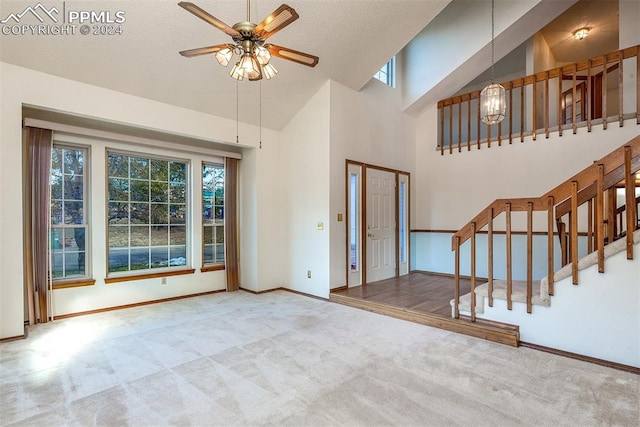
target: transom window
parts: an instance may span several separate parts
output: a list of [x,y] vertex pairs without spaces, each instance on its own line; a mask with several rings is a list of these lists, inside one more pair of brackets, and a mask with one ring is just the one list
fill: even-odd
[[108,273],[174,267],[187,265],[188,223],[187,191],[188,162],[179,160],[148,157],[108,151]]
[[50,175],[51,197],[51,206],[50,217],[51,225],[50,234],[51,272],[53,280],[60,280],[87,277],[87,250],[88,224],[86,213],[87,169],[86,171],[87,149],[84,148],[54,144],[52,151],[52,159]]
[[224,189],[225,175],[224,166],[220,164],[216,164],[204,163],[202,173],[202,199],[203,213],[202,217],[203,227],[203,265],[224,264]]
[[395,87],[395,57],[393,57],[373,76],[378,80],[391,87]]

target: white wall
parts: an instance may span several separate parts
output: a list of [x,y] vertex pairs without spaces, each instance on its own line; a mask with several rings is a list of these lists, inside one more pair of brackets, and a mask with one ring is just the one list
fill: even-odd
[[[538,32],[532,38],[527,41],[526,68],[526,74],[531,75],[540,72],[553,69],[558,66],[557,62],[547,42],[542,33]],[[544,128],[545,112],[545,90],[542,84],[537,84],[536,87],[536,130]],[[557,102],[549,102],[549,127],[557,126],[558,122],[557,117]],[[549,100],[558,100],[557,80],[554,79],[549,81]],[[532,118],[530,113],[532,106],[532,101],[526,103],[527,111],[525,114],[527,118],[527,129],[532,129]],[[526,91],[527,100],[531,99],[533,92],[533,87],[527,84]]]
[[[463,63],[491,42],[491,7],[489,1],[468,1],[456,0],[450,4],[405,47],[405,79],[407,83],[402,89],[405,106],[409,106],[454,70],[458,69]],[[534,6],[539,1],[504,2],[496,1],[496,35]],[[468,82],[490,66],[490,54],[489,61],[474,71],[476,75],[469,75]],[[458,88],[453,88],[452,93],[456,92]]]
[[566,132],[561,138],[556,132],[551,132],[549,140],[540,135],[535,142],[528,136],[523,144],[515,139],[512,145],[503,142],[503,147],[482,145],[480,150],[474,148],[450,155],[446,151],[443,157],[436,148],[437,110],[434,106],[419,117],[417,122],[416,173],[412,183],[416,188],[415,206],[417,214],[413,229],[434,229],[457,230],[497,198],[522,197],[538,197],[597,160],[640,134],[640,126],[635,125],[635,120],[627,120],[621,129],[616,123],[609,123],[608,130],[603,131],[601,125],[593,126],[590,133],[584,128],[579,128],[576,136]]
[[[328,81],[306,104],[282,131],[280,154],[276,161],[281,171],[280,181],[276,185],[276,192],[282,195],[282,201],[277,211],[283,220],[282,232],[279,237],[283,243],[282,262],[283,285],[288,288],[328,299],[329,289],[329,237],[331,230],[331,223],[329,215],[329,132],[330,84]],[[317,228],[320,221],[323,225],[322,230]],[[311,270],[311,278],[306,277]]]
[[[491,66],[491,7],[489,1],[456,0],[451,3],[404,48],[405,79],[407,84],[403,91],[403,109],[417,115],[439,100],[451,96]],[[500,0],[495,3],[495,56],[496,62],[522,44],[542,27],[571,6],[577,0],[560,0],[554,1],[524,0],[518,1]]]
[[579,272],[579,285],[573,286],[570,277],[555,284],[550,307],[533,306],[533,314],[527,314],[525,304],[515,302],[511,311],[507,310],[505,300],[494,300],[494,306],[489,308],[486,299],[484,314],[477,316],[520,326],[520,340],[531,343],[632,366],[640,367],[640,274],[640,243],[634,246],[635,260],[626,260],[626,250],[606,259],[605,274],[598,273],[597,264]]
[[[3,243],[1,251],[0,266],[0,338],[23,335],[24,312],[22,241],[22,187],[14,184],[22,175],[22,133],[21,124],[23,104],[99,119],[108,122],[133,125],[138,127],[225,143],[235,144],[236,125],[233,121],[37,72],[5,63],[0,63],[1,112],[0,143],[0,178],[3,184],[0,188],[0,239]],[[248,178],[241,177],[243,187],[252,189],[241,196],[242,208],[259,214],[258,222],[252,226],[251,219],[242,218],[241,241],[242,285],[254,289],[259,289],[258,279],[265,287],[282,281],[271,264],[273,257],[264,255],[281,253],[281,234],[279,229],[262,226],[278,219],[279,211],[268,195],[278,178],[277,145],[279,133],[266,129],[262,129],[263,150],[253,150],[258,142],[259,128],[240,123],[240,139],[246,146],[245,157],[249,160],[241,166],[242,173],[248,174]],[[169,282],[176,285],[163,288],[150,282],[140,282],[135,295],[126,292],[129,303],[143,299],[156,299],[188,293],[180,284],[182,279],[169,278]],[[65,306],[81,311],[97,307],[85,302],[82,294],[85,290],[73,291],[79,296]],[[113,298],[102,306],[126,302],[115,295],[123,285],[113,284]],[[206,285],[194,285],[194,289],[217,289],[219,284],[212,280]],[[55,291],[61,295],[72,291]],[[253,151],[253,157],[247,153]]]
[[[415,119],[407,114],[401,112],[401,95],[398,89],[390,88],[374,78],[359,92],[355,92],[336,82],[331,82],[331,134],[330,197],[331,245],[331,273],[330,284],[331,288],[344,286],[346,275],[346,220],[338,223],[337,215],[341,213],[346,218],[345,193],[345,163],[346,159],[413,173],[415,145]],[[413,187],[413,175],[409,185]]]
[[[634,0],[619,0],[619,48],[622,49],[633,46],[640,45],[640,25],[638,25],[638,20],[640,16],[640,1]],[[624,86],[624,92],[623,107],[625,112],[630,111],[636,111],[637,101],[637,91],[635,90],[635,83],[637,80],[637,64],[638,58],[625,59],[623,64],[624,74],[623,78]]]
[[[480,150],[474,147],[471,151],[442,155],[435,149],[436,107],[423,114],[417,121],[416,167],[412,182],[416,192],[412,202],[417,212],[411,229],[426,230],[458,230],[497,198],[539,197],[592,163],[640,134],[640,126],[635,125],[635,119],[627,120],[622,128],[610,122],[608,130],[603,131],[601,125],[593,126],[591,133],[580,127],[576,136],[566,132],[561,138],[554,131],[548,139],[539,136],[536,142],[527,137],[524,143],[516,142],[499,147],[482,145]],[[412,237],[412,264],[415,269],[448,273],[453,273],[453,258],[450,236],[415,233]],[[526,231],[524,215],[513,214],[513,231]],[[534,215],[534,230],[546,230],[546,221]],[[464,251],[461,263],[462,269],[469,265],[468,254]],[[486,245],[478,245],[480,256],[486,251]],[[586,220],[578,223],[581,230],[585,230]],[[505,229],[498,221],[494,230]]]

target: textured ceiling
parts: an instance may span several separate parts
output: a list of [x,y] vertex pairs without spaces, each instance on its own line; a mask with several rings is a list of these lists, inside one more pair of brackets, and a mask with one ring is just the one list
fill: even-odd
[[[273,43],[320,56],[318,67],[310,68],[277,58],[272,61],[280,73],[270,81],[237,83],[227,75],[231,69],[220,67],[212,55],[189,58],[181,57],[177,51],[228,42],[231,38],[179,7],[176,0],[98,1],[66,0],[40,0],[48,8],[55,6],[60,10],[110,11],[113,16],[118,9],[126,12],[121,35],[33,35],[0,35],[0,60],[58,76],[236,120],[236,99],[240,107],[239,121],[256,124],[260,123],[259,94],[262,90],[262,126],[280,130],[321,86],[329,78],[356,90],[362,88],[379,68],[405,45],[448,4],[450,0],[292,0],[288,2],[301,17],[269,40]],[[246,20],[247,4],[245,0],[193,0],[197,5],[229,25]],[[251,20],[257,23],[281,4],[281,0],[252,0],[251,5]],[[0,5],[0,20],[37,4],[37,0],[25,1],[1,0]],[[21,23],[39,24],[33,16],[24,16]]]
[[[571,63],[581,61],[588,58],[616,51],[619,47],[619,30],[618,1],[604,0],[580,0],[552,22],[543,28],[541,32],[548,44],[556,60],[561,63]],[[582,40],[576,40],[572,33],[581,28],[586,28],[590,30],[588,37]]]

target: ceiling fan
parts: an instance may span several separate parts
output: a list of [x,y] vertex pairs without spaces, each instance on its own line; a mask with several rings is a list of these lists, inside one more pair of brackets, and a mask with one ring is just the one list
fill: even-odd
[[197,6],[190,2],[179,1],[178,5],[191,13],[222,31],[233,39],[233,43],[227,43],[187,50],[179,52],[182,56],[189,57],[213,53],[220,64],[226,67],[231,60],[234,54],[241,57],[230,72],[231,77],[240,80],[247,78],[251,81],[261,80],[265,76],[268,80],[275,76],[278,72],[270,62],[271,56],[277,57],[311,67],[318,64],[319,58],[313,55],[265,42],[269,38],[299,18],[298,12],[284,3],[257,25],[250,21],[250,0],[247,0],[247,21],[237,23],[231,27]]

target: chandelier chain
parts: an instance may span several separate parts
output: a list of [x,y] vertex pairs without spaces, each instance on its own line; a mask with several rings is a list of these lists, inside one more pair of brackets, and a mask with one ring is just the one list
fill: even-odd
[[494,82],[494,45],[495,33],[494,12],[494,0],[492,0],[491,3],[491,18],[492,22],[491,39],[491,84],[495,83]]

